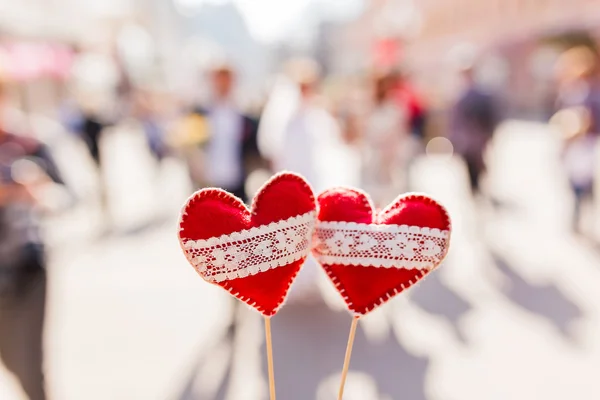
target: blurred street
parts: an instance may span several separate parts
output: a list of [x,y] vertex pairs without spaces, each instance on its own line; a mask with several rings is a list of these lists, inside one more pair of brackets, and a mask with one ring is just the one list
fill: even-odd
[[[570,194],[557,161],[560,142],[544,124],[508,121],[498,130],[489,159],[488,189],[494,201],[472,203],[463,163],[443,155],[424,157],[416,161],[411,174],[416,189],[430,193],[446,203],[453,218],[454,234],[450,255],[442,268],[413,290],[365,318],[359,326],[346,391],[346,400],[594,399],[600,362],[600,256],[598,247],[570,234]],[[190,190],[184,167],[170,159],[157,175],[142,146],[123,145],[123,141],[144,140],[124,129],[110,135],[105,146],[113,146],[107,177],[116,231],[105,233],[94,204],[79,205],[52,222],[47,229],[52,247],[46,337],[49,396],[61,400],[152,400],[267,399],[262,326],[257,314],[244,310],[239,316],[239,330],[227,331],[230,302],[224,291],[205,284],[185,261],[175,235],[178,209]],[[273,320],[276,379],[279,398],[283,400],[335,399],[350,321],[348,314],[336,305],[290,303]],[[0,399],[20,399],[14,379],[0,368]],[[91,178],[80,168],[69,178],[83,185]],[[60,144],[60,151],[70,151],[68,142]],[[142,178],[122,171],[149,174]],[[161,183],[150,187],[148,176]]]

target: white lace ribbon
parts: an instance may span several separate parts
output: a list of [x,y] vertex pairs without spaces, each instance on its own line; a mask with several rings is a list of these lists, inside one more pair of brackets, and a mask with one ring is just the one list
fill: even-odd
[[437,266],[443,259],[448,249],[450,233],[449,231],[416,226],[363,224],[348,222],[318,222],[313,239],[313,253],[321,264],[334,264],[415,269],[429,270]]
[[182,240],[183,246],[186,256],[190,262],[205,279],[212,282],[217,282],[250,276],[278,267],[287,265],[309,255],[315,223],[315,212],[309,212],[299,216],[249,229],[205,240]]

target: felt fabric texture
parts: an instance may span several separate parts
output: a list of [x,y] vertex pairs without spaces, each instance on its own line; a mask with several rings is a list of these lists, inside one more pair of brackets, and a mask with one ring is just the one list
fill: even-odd
[[[434,228],[451,231],[451,224],[449,215],[443,206],[433,199],[423,194],[411,193],[401,196],[380,212],[375,210],[368,195],[360,190],[349,188],[334,188],[326,191],[318,196],[319,211],[318,216],[319,221],[341,221],[371,224],[404,225]],[[356,315],[361,316],[366,314],[416,283],[431,271],[400,268],[385,268],[376,266],[332,265],[324,264],[323,268],[342,296],[349,310]]]
[[[212,188],[200,190],[190,197],[183,209],[179,226],[179,237],[182,247],[185,240],[194,240],[207,239],[275,222],[316,210],[315,199],[311,188],[301,176],[286,172],[274,176],[257,193],[249,210],[242,201],[224,190]],[[243,301],[267,317],[274,315],[282,305],[294,280],[305,260],[304,258],[287,265],[275,268],[247,277],[228,280],[216,283],[237,298]]]

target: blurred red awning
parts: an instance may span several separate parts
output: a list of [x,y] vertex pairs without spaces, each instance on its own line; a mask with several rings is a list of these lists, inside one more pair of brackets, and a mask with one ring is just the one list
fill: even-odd
[[374,61],[376,67],[384,68],[388,68],[393,67],[397,65],[400,59],[401,54],[401,50],[400,41],[394,38],[383,38],[385,39],[380,39],[375,43],[374,50]]
[[68,76],[71,66],[73,58],[73,52],[67,47],[60,44],[37,43],[25,42],[6,42],[0,44],[0,72],[6,76],[9,80],[26,81],[42,78],[63,79]]

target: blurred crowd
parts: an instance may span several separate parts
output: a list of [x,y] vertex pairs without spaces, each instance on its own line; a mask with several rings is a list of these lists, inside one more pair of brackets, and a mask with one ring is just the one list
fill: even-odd
[[[495,91],[477,81],[478,55],[461,58],[452,67],[461,84],[454,98],[449,99],[441,130],[428,104],[430,100],[418,90],[407,68],[375,68],[345,81],[336,93],[327,90],[330,79],[314,59],[293,58],[281,66],[260,106],[238,103],[238,65],[226,58],[215,60],[198,74],[210,95],[201,101],[191,101],[161,88],[136,86],[120,69],[117,60],[109,56],[78,49],[69,76],[58,86],[56,103],[51,117],[62,124],[61,135],[75,136],[96,169],[101,188],[99,203],[110,222],[110,204],[105,200],[110,189],[103,178],[106,163],[111,161],[102,142],[110,130],[133,126],[141,132],[158,171],[165,159],[176,159],[186,165],[192,191],[209,186],[224,188],[247,202],[270,174],[285,170],[297,172],[306,177],[317,193],[329,186],[347,184],[358,186],[371,194],[376,207],[383,207],[400,193],[412,190],[410,169],[416,159],[423,153],[450,152],[463,158],[468,181],[475,197],[487,198],[482,182],[486,169],[486,150],[507,109]],[[42,333],[44,318],[46,282],[46,257],[41,222],[47,213],[60,212],[84,200],[68,186],[43,133],[28,124],[14,123],[15,108],[25,120],[26,106],[13,102],[20,84],[0,74],[0,170],[0,359],[17,377],[31,400],[44,400]],[[581,213],[594,194],[596,147],[600,126],[600,96],[598,54],[589,46],[566,49],[556,65],[551,122],[564,137],[562,156],[565,175],[577,201],[573,214],[573,229],[579,233]],[[65,204],[48,201],[59,190],[68,200]],[[77,163],[62,159],[60,165],[78,169]],[[310,288],[310,269],[306,278]]]

